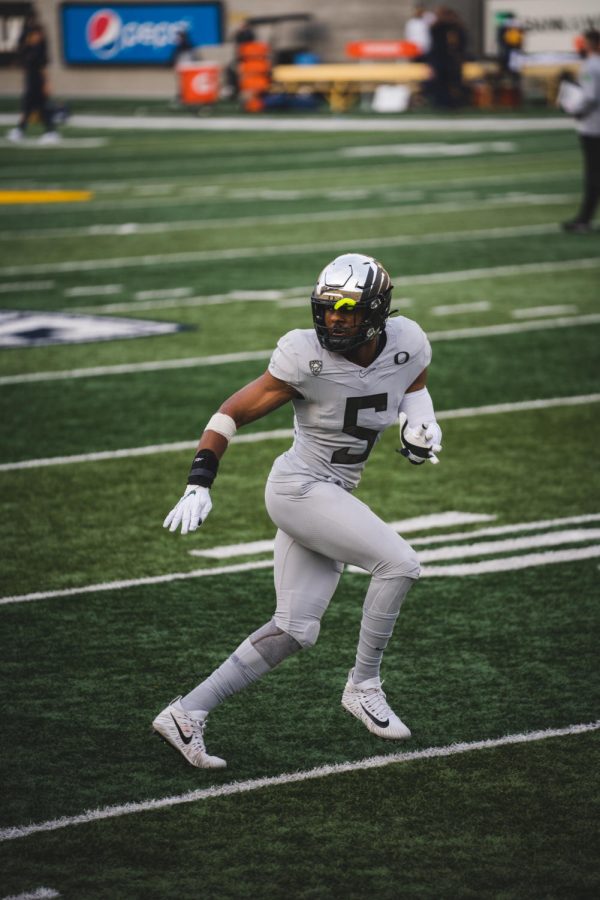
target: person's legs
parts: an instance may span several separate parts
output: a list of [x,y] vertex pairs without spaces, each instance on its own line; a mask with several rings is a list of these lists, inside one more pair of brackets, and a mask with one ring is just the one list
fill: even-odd
[[277,607],[273,618],[242,642],[236,650],[208,677],[181,699],[183,709],[210,711],[227,698],[258,680],[289,656],[304,648],[313,646],[318,636],[320,620],[337,586],[341,570],[335,562],[300,545],[280,530],[275,539],[275,583],[277,598]]
[[581,135],[581,142],[584,161],[584,191],[581,208],[577,217],[582,223],[589,224],[592,220],[600,198],[600,137]]
[[577,233],[588,233],[591,229],[591,224],[600,199],[600,136],[579,135],[583,159],[583,192],[579,211],[573,219],[563,223],[563,228],[567,231]]
[[419,575],[420,568],[416,555],[408,543],[377,516],[362,502],[335,484],[323,482],[315,482],[298,489],[290,498],[274,483],[268,484],[266,497],[269,514],[279,527],[311,549],[344,563],[355,565],[371,573],[372,577],[363,607],[363,615],[355,667],[355,680],[360,681],[378,676],[383,653],[388,643],[404,597]]

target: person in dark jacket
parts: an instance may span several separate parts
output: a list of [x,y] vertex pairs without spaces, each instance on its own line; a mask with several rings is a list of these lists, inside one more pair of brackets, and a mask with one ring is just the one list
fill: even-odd
[[15,143],[23,139],[29,120],[33,113],[38,112],[44,128],[40,142],[49,144],[58,141],[59,136],[55,130],[49,96],[49,84],[47,70],[49,60],[46,35],[43,27],[37,18],[33,17],[27,21],[19,42],[19,59],[24,72],[24,88],[22,98],[22,111],[18,125],[9,132],[8,138]]
[[463,105],[465,101],[465,91],[462,75],[462,68],[466,52],[467,34],[458,14],[448,7],[440,7],[436,12],[436,20],[430,29],[431,44],[429,54],[429,61],[433,71],[431,87],[432,99],[435,106],[441,108],[454,108]]

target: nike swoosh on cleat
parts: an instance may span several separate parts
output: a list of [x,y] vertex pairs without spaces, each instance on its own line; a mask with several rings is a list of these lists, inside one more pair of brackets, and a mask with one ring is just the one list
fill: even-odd
[[186,737],[182,731],[175,717],[171,713],[171,717],[184,744],[188,744],[191,742],[193,735]]
[[384,721],[379,720],[365,708],[361,702],[360,706],[367,715],[378,727],[385,728],[389,726],[389,719]]

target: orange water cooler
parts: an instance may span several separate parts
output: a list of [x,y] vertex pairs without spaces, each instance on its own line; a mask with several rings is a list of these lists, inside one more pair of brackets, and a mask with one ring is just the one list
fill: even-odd
[[180,95],[181,100],[184,104],[195,105],[215,103],[219,99],[221,68],[219,64],[214,62],[202,62],[185,62],[178,65],[177,70],[179,79]]

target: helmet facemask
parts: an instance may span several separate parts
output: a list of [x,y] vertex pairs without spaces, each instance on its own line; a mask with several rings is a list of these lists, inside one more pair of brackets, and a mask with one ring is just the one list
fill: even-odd
[[[359,254],[345,254],[332,261],[321,273],[311,297],[311,302],[314,328],[321,346],[332,352],[346,353],[371,340],[383,331],[390,309],[392,284],[388,273],[375,259]],[[340,308],[352,309],[356,312],[362,312],[363,316],[354,335],[333,335],[325,323],[325,311]]]

